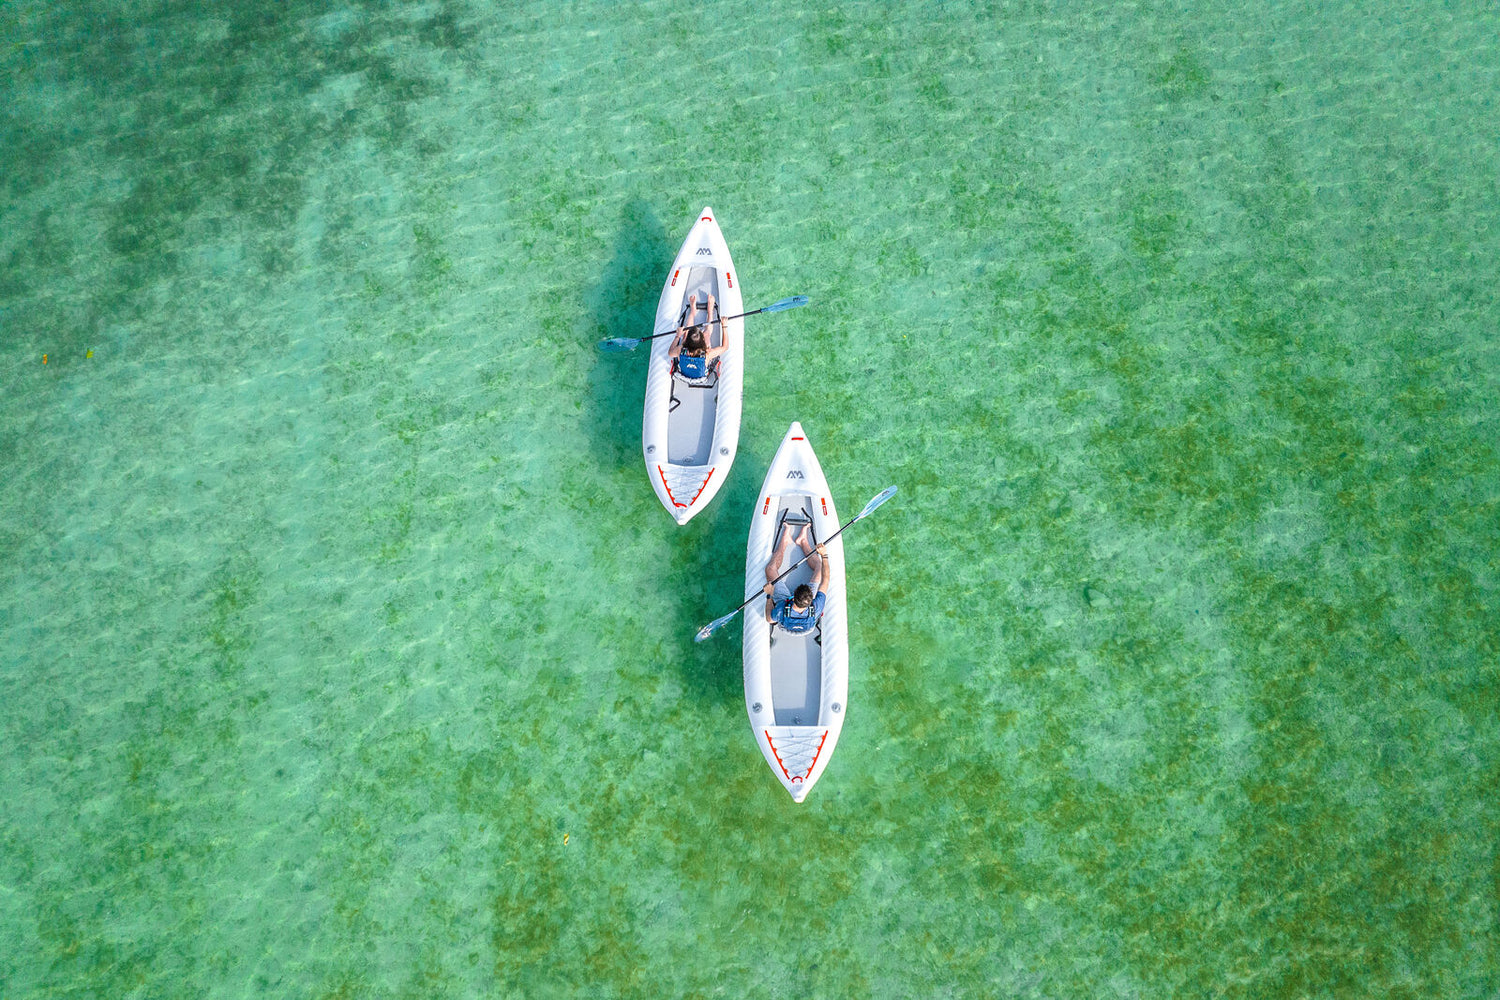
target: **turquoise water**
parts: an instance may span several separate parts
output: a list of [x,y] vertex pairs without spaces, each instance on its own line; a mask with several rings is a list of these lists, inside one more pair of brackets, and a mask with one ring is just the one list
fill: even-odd
[[[326,4],[0,3],[0,991],[7,997],[782,997],[1493,997],[1500,988],[1497,628],[1500,15],[1488,4],[899,4],[807,11],[797,4]],[[749,510],[766,465],[791,419],[805,426],[846,516],[889,483],[902,492],[847,535],[851,628],[849,715],[835,758],[804,806],[793,806],[758,754],[742,704],[737,627],[698,646],[693,630],[738,603]],[[647,332],[666,267],[702,205],[719,215],[751,307],[802,292],[814,304],[749,326],[741,455],[714,506],[679,530],[654,499],[638,449],[645,354],[600,354],[597,340]]]

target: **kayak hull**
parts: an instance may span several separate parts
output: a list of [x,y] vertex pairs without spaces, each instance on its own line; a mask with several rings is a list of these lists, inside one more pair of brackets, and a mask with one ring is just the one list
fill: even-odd
[[[744,598],[757,596],[768,581],[765,572],[782,531],[797,532],[799,523],[809,523],[814,541],[826,542],[830,577],[823,616],[814,632],[796,636],[766,621],[764,597],[753,599],[743,612],[743,659],[746,709],[755,738],[770,769],[795,802],[802,802],[825,771],[841,732],[847,703],[848,660],[844,554],[841,536],[828,541],[838,530],[838,515],[823,472],[799,422],[792,424],[774,458],[756,500],[747,542]],[[785,582],[791,590],[800,582],[812,583],[810,569],[804,565],[790,574]],[[804,555],[793,543],[777,571],[785,571]]]
[[[673,372],[670,335],[652,340],[643,417],[643,451],[649,479],[662,505],[679,525],[685,524],[708,505],[725,481],[737,451],[741,415],[743,370],[743,319],[732,319],[712,329],[711,344],[718,347],[727,336],[728,350],[720,356],[716,371],[709,378],[693,381]],[[744,312],[738,277],[712,208],[706,206],[699,214],[667,274],[651,334],[674,332],[683,316],[690,295],[698,293],[701,320],[706,293],[712,292],[718,303],[720,316],[735,316]]]

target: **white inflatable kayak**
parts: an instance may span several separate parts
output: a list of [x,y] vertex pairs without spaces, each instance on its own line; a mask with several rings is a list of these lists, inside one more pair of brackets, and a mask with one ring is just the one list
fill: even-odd
[[[728,348],[706,378],[691,380],[674,371],[669,353],[673,337],[657,337],[652,345],[644,408],[643,443],[645,462],[652,485],[666,509],[681,526],[706,507],[724,482],[735,457],[740,426],[743,365],[743,319],[733,319],[710,329],[711,346],[728,342]],[[743,312],[742,295],[726,243],[710,207],[705,207],[687,236],[667,276],[652,331],[653,335],[674,331],[684,317],[689,298],[697,292],[697,322],[706,322],[706,296],[713,293],[721,316],[735,316]]]
[[[802,802],[827,766],[841,730],[846,706],[848,661],[843,543],[839,536],[826,543],[830,575],[823,616],[815,630],[797,636],[766,621],[764,597],[754,600],[744,608],[743,655],[746,708],[754,734],[768,765],[796,802]],[[768,583],[765,571],[783,527],[795,535],[802,523],[810,523],[813,542],[827,541],[839,530],[837,514],[824,474],[799,422],[793,423],[776,453],[756,501],[747,543],[745,596],[748,601]],[[794,591],[798,584],[813,582],[810,567],[804,564],[778,585]],[[791,545],[778,571],[785,570],[804,556],[799,546]]]

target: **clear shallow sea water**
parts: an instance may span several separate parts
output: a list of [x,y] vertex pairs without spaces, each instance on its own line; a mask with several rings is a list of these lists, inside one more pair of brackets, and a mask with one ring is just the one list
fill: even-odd
[[[1499,988],[1497,623],[1500,18],[1489,4],[887,4],[811,11],[799,5],[0,3],[0,989],[7,997],[1104,996],[1492,997]],[[901,494],[847,535],[852,646],[848,723],[824,779],[798,808],[767,772],[743,715],[737,629],[697,646],[693,630],[738,603],[748,511],[766,464],[790,420],[802,421],[846,513],[891,483]],[[638,451],[645,354],[601,355],[598,339],[647,333],[666,266],[702,205],[718,213],[751,307],[800,292],[814,304],[750,326],[742,448],[710,511],[678,530],[655,501]]]

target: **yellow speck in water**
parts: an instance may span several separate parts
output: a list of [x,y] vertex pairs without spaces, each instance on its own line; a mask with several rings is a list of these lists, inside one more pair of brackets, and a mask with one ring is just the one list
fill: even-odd
[[48,355],[44,354],[41,362],[45,365],[48,363]]
[[86,358],[92,358],[93,354],[93,352],[91,349],[86,352]]
[[566,846],[569,842],[570,838],[569,834],[565,833],[563,839],[563,844]]

